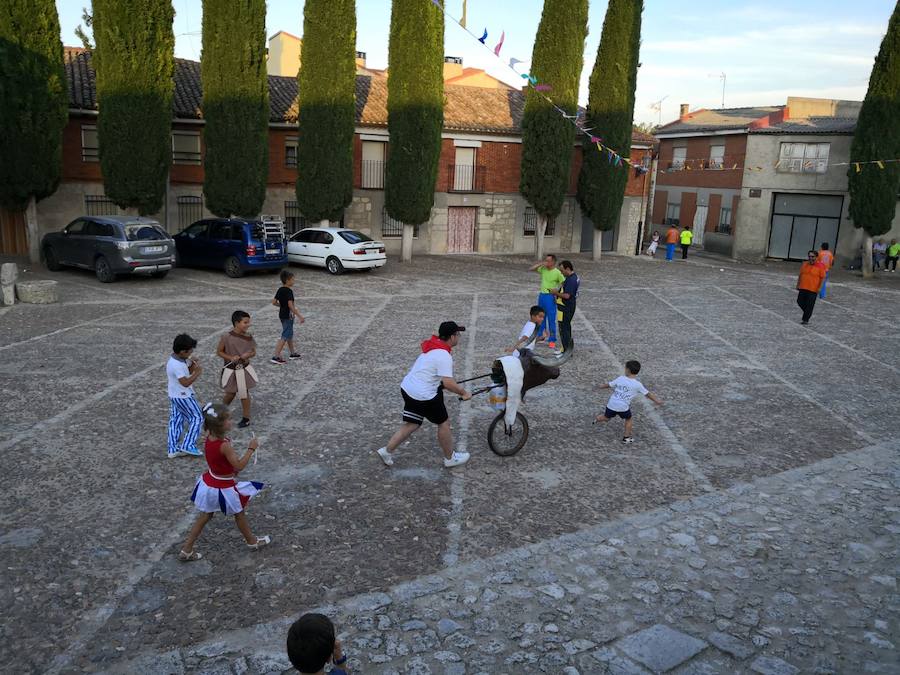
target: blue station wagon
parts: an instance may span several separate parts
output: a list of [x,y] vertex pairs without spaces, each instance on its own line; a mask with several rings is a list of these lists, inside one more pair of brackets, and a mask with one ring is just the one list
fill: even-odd
[[238,219],[205,219],[194,223],[174,236],[177,249],[177,265],[181,267],[211,268],[224,270],[229,277],[238,278],[248,271],[257,270],[277,271],[288,265],[288,260],[282,227],[280,223]]

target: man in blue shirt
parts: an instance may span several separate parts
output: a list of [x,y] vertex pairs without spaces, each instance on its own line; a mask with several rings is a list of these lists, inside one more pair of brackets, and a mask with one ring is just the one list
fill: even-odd
[[562,351],[571,349],[572,345],[571,322],[575,312],[577,296],[580,284],[580,280],[574,270],[572,262],[564,259],[560,265],[560,269],[565,279],[561,289],[550,291],[557,299],[557,305],[559,312],[559,327]]

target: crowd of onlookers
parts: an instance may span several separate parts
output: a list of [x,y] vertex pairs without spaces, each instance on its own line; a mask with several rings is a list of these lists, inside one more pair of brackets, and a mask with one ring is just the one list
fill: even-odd
[[[892,239],[889,244],[882,239],[878,239],[873,242],[872,249],[872,262],[873,270],[878,271],[878,270],[895,272],[900,258],[900,244],[896,239]],[[861,269],[863,256],[865,253],[864,246],[861,245],[856,257],[848,267],[850,269]]]

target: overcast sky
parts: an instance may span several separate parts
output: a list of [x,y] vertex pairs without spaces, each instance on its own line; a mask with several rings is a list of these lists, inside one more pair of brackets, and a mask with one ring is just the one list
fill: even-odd
[[[784,104],[788,95],[796,95],[861,100],[865,94],[870,70],[894,6],[894,0],[755,0],[645,0],[635,119],[640,122],[670,121],[678,116],[678,104],[689,103],[692,109],[722,107],[722,73],[726,73],[725,107]],[[500,61],[452,21],[446,22],[445,54],[463,57],[465,66],[482,68],[518,87],[522,83],[505,65],[510,57],[529,61],[543,4],[542,0],[468,0],[468,28],[479,35],[484,27],[489,31],[488,45],[494,46],[502,31],[507,32]],[[369,67],[386,68],[390,0],[357,0],[357,49],[367,53]],[[176,56],[199,60],[202,0],[175,0]],[[283,30],[302,36],[302,0],[268,0],[267,34]],[[590,4],[589,28],[582,79],[581,103],[586,103],[587,84],[599,41],[607,2],[594,0]],[[74,30],[81,20],[81,9],[89,0],[57,0],[64,45],[79,45]],[[446,11],[452,17],[459,18],[463,0],[447,0]],[[650,105],[663,98],[660,115]]]

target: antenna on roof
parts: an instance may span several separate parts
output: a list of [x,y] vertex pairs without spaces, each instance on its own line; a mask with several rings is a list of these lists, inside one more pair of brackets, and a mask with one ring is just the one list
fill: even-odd
[[725,90],[727,77],[725,72],[721,72],[718,74],[708,74],[708,77],[714,77],[720,79],[722,82],[722,89],[721,108],[725,109]]
[[660,99],[650,104],[649,108],[654,111],[658,113],[658,125],[662,124],[661,123],[661,114],[662,102],[670,95],[666,95]]

